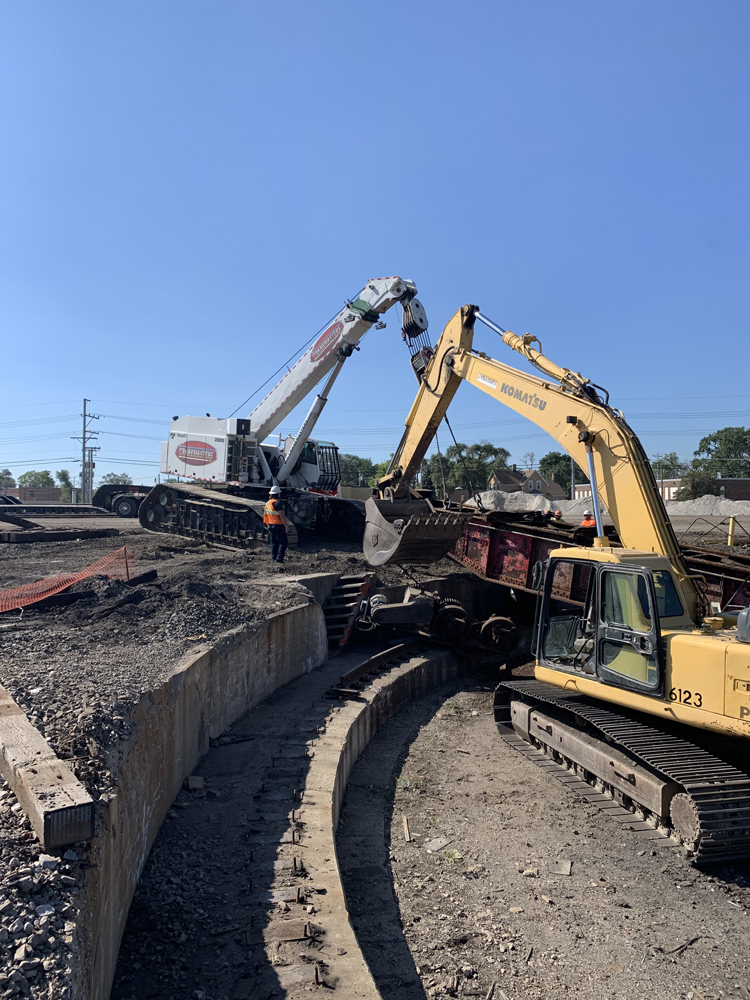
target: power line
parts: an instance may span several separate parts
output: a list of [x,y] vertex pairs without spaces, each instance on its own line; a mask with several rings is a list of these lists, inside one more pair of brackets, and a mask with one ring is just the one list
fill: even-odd
[[0,404],[0,408],[11,408],[16,409],[24,407],[29,407],[45,405],[45,406],[52,405],[63,405],[77,402],[77,400],[73,400],[55,401],[46,400],[36,403],[14,403]]
[[70,414],[72,415],[57,416],[41,418],[34,418],[26,420],[4,422],[0,423],[0,427],[17,427],[41,425],[48,423],[61,422],[76,419],[80,416],[77,414]]
[[44,441],[65,438],[70,438],[69,432],[56,433],[37,435],[15,438],[0,439],[0,445],[6,445],[21,444],[39,441]]
[[27,466],[31,464],[58,464],[67,461],[75,461],[79,460],[80,456],[64,456],[62,457],[32,458],[22,461],[0,462],[3,467],[8,467]]
[[160,426],[164,426],[166,422],[165,420],[156,420],[148,418],[140,418],[121,415],[101,414],[102,417],[132,422],[152,424]]
[[153,441],[161,441],[161,438],[157,437],[134,434],[130,434],[121,432],[116,432],[107,430],[103,430],[97,433],[129,438]]

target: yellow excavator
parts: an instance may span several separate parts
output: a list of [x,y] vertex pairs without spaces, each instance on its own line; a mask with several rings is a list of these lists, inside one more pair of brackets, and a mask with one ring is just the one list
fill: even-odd
[[[505,331],[468,304],[452,317],[435,348],[414,367],[422,381],[388,474],[377,482],[377,495],[367,501],[364,552],[370,564],[431,562],[446,554],[463,530],[468,514],[422,500],[411,484],[461,382],[466,381],[531,420],[552,436],[589,475],[596,526],[592,546],[553,549],[546,564],[534,567],[539,596],[534,633],[535,679],[504,680],[495,691],[495,717],[501,734],[514,734],[561,762],[645,822],[682,842],[701,862],[721,862],[750,856],[750,780],[743,764],[750,735],[750,607],[735,615],[708,612],[702,578],[688,570],[640,441],[600,386],[544,357],[538,338]],[[475,320],[485,323],[539,372],[539,376],[520,371],[472,349]],[[614,524],[620,544],[605,535],[600,512],[600,499]]]

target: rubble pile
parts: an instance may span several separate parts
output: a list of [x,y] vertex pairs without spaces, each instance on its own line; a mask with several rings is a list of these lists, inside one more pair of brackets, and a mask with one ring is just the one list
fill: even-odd
[[[592,497],[585,497],[574,500],[559,500],[552,502],[540,495],[492,490],[479,493],[479,499],[483,509],[489,511],[528,512],[538,511],[542,512],[559,509],[565,517],[577,517],[592,506]],[[750,501],[734,501],[712,495],[706,495],[698,499],[687,501],[666,501],[665,506],[670,517],[678,516],[743,517],[750,517]],[[464,507],[478,507],[476,496],[466,500]],[[600,511],[606,515],[606,508],[600,500]]]
[[[482,507],[487,511],[530,512],[538,511],[543,512],[560,509],[563,515],[577,516],[582,515],[584,511],[591,508],[592,502],[591,497],[577,499],[572,501],[568,500],[559,500],[552,502],[542,495],[527,494],[519,491],[515,492],[508,492],[497,490],[490,490],[479,493],[479,498]],[[478,506],[476,498],[471,498],[465,502],[465,506],[474,507]],[[607,513],[604,506],[600,501],[600,509],[603,513]]]
[[750,516],[750,501],[734,501],[713,495],[705,495],[697,499],[685,501],[666,501],[667,512],[672,516],[677,515],[698,516],[702,515],[726,517],[732,516],[743,517]]

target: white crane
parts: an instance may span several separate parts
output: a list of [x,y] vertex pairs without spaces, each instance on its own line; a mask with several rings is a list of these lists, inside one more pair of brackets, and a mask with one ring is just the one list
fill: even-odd
[[[380,325],[380,316],[398,301],[403,304],[405,333],[412,338],[427,330],[427,319],[413,282],[394,276],[370,280],[356,298],[348,303],[290,369],[245,419],[187,416],[173,419],[168,441],[162,443],[160,472],[165,475],[178,476],[215,484],[269,486],[275,483],[285,486],[334,491],[339,483],[338,451],[335,445],[309,440],[315,424],[327,401],[329,393],[346,360],[358,347],[359,341],[374,324]],[[327,379],[296,436],[274,445],[266,440],[298,405],[328,374]]]

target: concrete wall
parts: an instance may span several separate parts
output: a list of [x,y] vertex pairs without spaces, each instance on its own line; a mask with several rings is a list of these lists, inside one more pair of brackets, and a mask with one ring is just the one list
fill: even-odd
[[372,488],[366,486],[362,487],[344,486],[339,486],[339,496],[348,499],[355,499],[365,501],[373,495]]
[[[31,501],[49,503],[61,502],[62,488],[54,487],[0,487],[0,494],[13,497],[23,502],[27,502]],[[12,506],[7,512],[12,513]]]
[[168,810],[184,780],[208,749],[209,741],[283,685],[327,660],[327,639],[321,606],[309,603],[272,615],[260,631],[252,632],[244,626],[227,634],[216,646],[197,651],[157,689],[145,695],[133,714],[134,730],[126,750],[116,796],[107,804],[100,804],[95,841],[79,916],[78,943],[80,962],[77,995],[82,1000],[104,1000],[109,997],[122,936],[133,894],[151,847]]
[[317,573],[313,574],[300,575],[292,578],[306,588],[312,595],[314,599],[318,604],[323,605],[331,593],[339,578],[339,573]]

